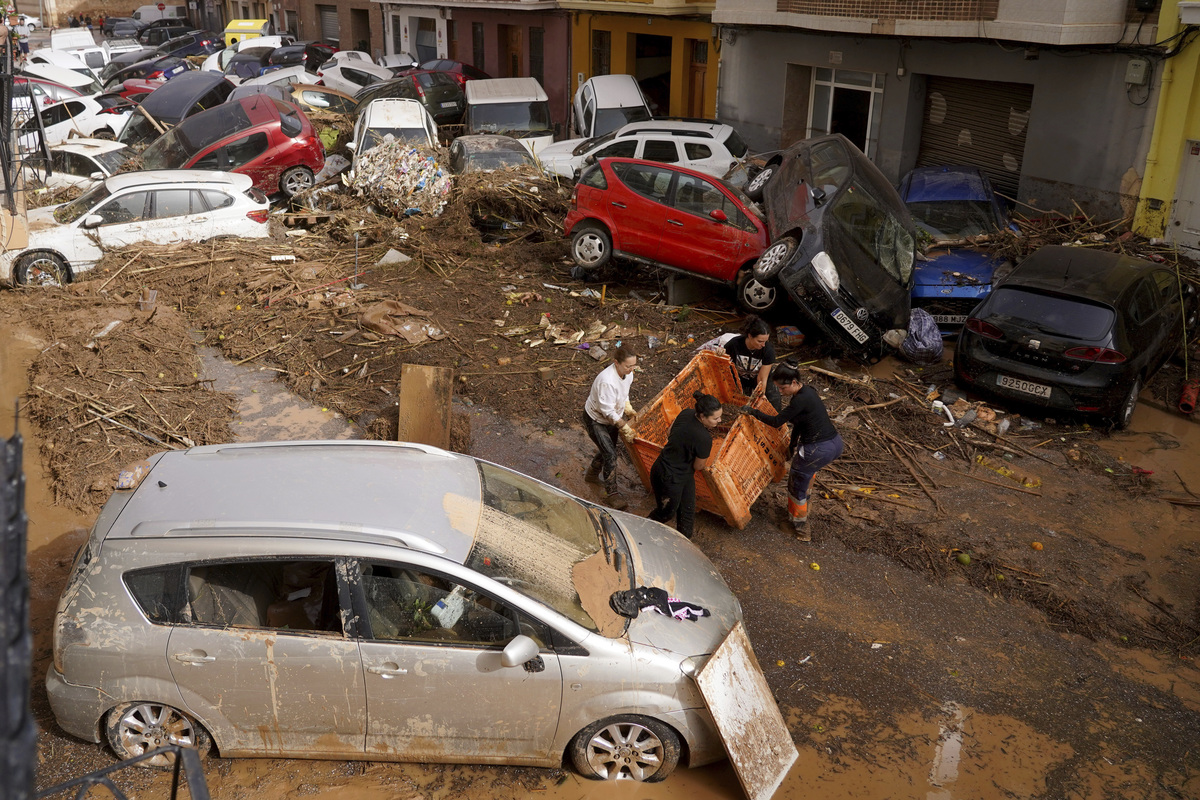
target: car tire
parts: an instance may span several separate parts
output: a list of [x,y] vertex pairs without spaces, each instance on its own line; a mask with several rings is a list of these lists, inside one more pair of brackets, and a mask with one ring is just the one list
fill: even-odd
[[765,188],[778,169],[778,165],[774,164],[768,164],[761,169],[746,185],[745,193],[753,202],[759,202],[762,200]]
[[753,277],[761,282],[774,279],[779,273],[791,260],[798,245],[797,240],[793,237],[787,236],[781,238],[769,246],[761,255],[753,267]]
[[608,264],[612,256],[612,242],[610,234],[601,226],[597,224],[587,224],[577,228],[571,236],[571,254],[577,265],[589,272],[598,270]]
[[[133,758],[170,744],[196,749],[202,756],[208,752],[211,742],[207,732],[187,715],[168,705],[152,702],[136,702],[118,705],[105,716],[105,729],[108,741],[115,754],[122,760]],[[138,764],[149,768],[166,769],[174,766],[174,755],[161,754]]]
[[70,272],[64,260],[56,254],[47,252],[37,252],[22,256],[15,265],[15,275],[16,283],[22,285],[46,287],[51,286],[62,286],[70,281]]
[[1132,420],[1133,416],[1143,384],[1141,377],[1136,377],[1129,391],[1118,410],[1113,422],[1115,428],[1121,430],[1127,429]]
[[103,128],[93,133],[92,138],[109,141],[114,141],[116,137],[115,133],[109,129]]
[[285,196],[289,198],[312,187],[314,183],[314,172],[306,166],[295,166],[285,171],[282,175],[280,181],[280,189]]
[[584,777],[593,780],[613,780],[624,778],[650,783],[662,781],[674,770],[680,760],[681,746],[679,735],[667,725],[651,718],[634,715],[619,715],[594,723],[575,736],[569,747],[570,758],[577,771]]
[[738,275],[736,288],[738,305],[746,312],[761,315],[766,313],[777,307],[784,293],[782,288],[777,281],[759,281],[754,275],[752,269],[746,267]]

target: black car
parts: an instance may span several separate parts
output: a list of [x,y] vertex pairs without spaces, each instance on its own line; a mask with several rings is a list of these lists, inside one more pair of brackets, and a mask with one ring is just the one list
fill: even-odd
[[135,112],[117,140],[131,146],[150,143],[160,135],[159,129],[148,119],[147,115],[157,121],[161,127],[172,127],[188,116],[224,103],[235,88],[221,73],[210,71],[190,71],[168,81],[145,97],[140,104],[145,113]]
[[127,31],[132,31],[134,36],[144,27],[142,24],[130,17],[122,17],[113,16],[105,18],[101,27],[103,35],[111,38],[114,34],[115,27],[121,26]]
[[955,351],[955,374],[961,386],[1045,409],[1097,415],[1121,429],[1129,424],[1143,387],[1182,343],[1186,315],[1189,332],[1196,321],[1196,295],[1190,284],[1182,286],[1174,272],[1164,266],[1125,255],[1075,247],[1051,246],[1039,249],[1012,271],[968,317]]
[[232,80],[239,82],[260,75],[269,63],[269,58],[275,48],[269,47],[257,47],[253,48],[243,48],[236,53],[225,67],[224,74]]
[[186,24],[181,24],[158,26],[152,25],[142,29],[137,35],[138,41],[146,47],[156,47],[172,39],[196,30],[193,26]]
[[459,123],[465,110],[465,95],[460,84],[451,74],[419,70],[408,72],[402,76],[370,85],[360,90],[355,96],[358,112],[373,100],[381,98],[403,98],[416,100],[424,106],[438,125]]
[[111,84],[110,79],[113,75],[125,68],[158,56],[157,52],[152,49],[144,48],[139,50],[123,52],[116,55],[99,71],[98,78],[102,85],[107,87]]
[[224,48],[225,44],[219,35],[210,31],[192,31],[183,35],[171,39],[158,46],[156,52],[162,55],[172,55],[182,57],[197,55],[210,55]]
[[762,253],[752,272],[759,283],[782,285],[805,316],[831,340],[853,354],[873,361],[884,353],[884,334],[891,329],[907,329],[915,254],[915,229],[910,215],[893,186],[854,144],[839,133],[801,141],[774,157],[747,187],[747,195],[765,205],[765,219],[774,242]]

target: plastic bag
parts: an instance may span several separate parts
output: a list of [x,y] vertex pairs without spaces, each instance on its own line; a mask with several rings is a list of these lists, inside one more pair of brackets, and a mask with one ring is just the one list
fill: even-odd
[[900,346],[901,353],[910,360],[919,364],[933,364],[941,361],[944,351],[941,333],[932,316],[925,309],[914,308],[911,312],[908,328],[908,335]]

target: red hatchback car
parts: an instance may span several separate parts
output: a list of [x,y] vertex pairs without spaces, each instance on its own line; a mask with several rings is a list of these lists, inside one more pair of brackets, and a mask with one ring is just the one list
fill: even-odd
[[615,256],[734,286],[740,306],[758,314],[773,308],[784,297],[778,284],[762,284],[753,277],[751,268],[769,244],[767,228],[756,205],[737,189],[705,173],[661,163],[627,158],[605,158],[582,172],[572,196],[572,208],[564,223],[574,261],[585,270],[599,270]]
[[203,169],[242,173],[254,179],[254,187],[268,194],[278,191],[289,197],[312,186],[315,174],[324,167],[324,148],[307,117],[294,105],[261,94],[218,105],[187,118],[154,141],[143,153],[144,169]]

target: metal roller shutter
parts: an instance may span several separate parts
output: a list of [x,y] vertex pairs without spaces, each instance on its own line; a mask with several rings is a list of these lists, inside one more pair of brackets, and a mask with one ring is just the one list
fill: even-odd
[[1010,197],[1016,197],[1021,173],[1033,91],[1032,85],[928,76],[921,142],[916,166],[973,165],[982,168],[998,191]]
[[317,5],[316,9],[318,13],[322,41],[335,46],[339,46],[340,38],[339,39],[340,29],[338,18],[338,11],[336,6]]

